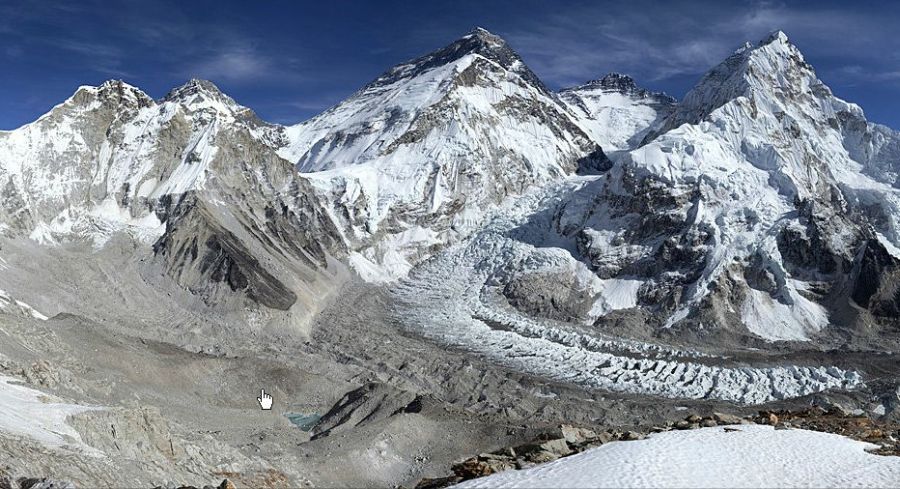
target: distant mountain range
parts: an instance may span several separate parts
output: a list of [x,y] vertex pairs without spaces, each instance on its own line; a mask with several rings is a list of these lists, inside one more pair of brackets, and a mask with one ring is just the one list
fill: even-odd
[[[106,249],[125,239],[141,251],[109,266],[135,269],[130,286],[198,300],[213,311],[224,311],[264,330],[277,323],[301,330],[348,279],[384,283],[410,294],[416,284],[436,288],[460,280],[486,311],[508,310],[534,321],[554,321],[633,340],[707,347],[768,348],[778,341],[800,342],[804,347],[896,349],[900,322],[900,133],[867,121],[859,107],[835,97],[782,32],[743,47],[707,73],[682,101],[638,87],[628,75],[614,74],[557,92],[549,90],[502,38],[478,28],[444,48],[392,68],[336,106],[303,123],[288,127],[267,123],[204,80],[192,80],[158,101],[120,80],[83,88],[31,124],[0,134],[0,232],[4,240],[91,260],[109,260]],[[850,373],[837,369],[803,374],[787,396],[859,381]],[[1,308],[10,313],[51,315],[64,310],[45,310],[0,277]],[[443,283],[422,277],[439,267]]]

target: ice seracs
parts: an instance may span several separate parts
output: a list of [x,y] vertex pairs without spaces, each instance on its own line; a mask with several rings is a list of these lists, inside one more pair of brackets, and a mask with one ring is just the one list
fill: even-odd
[[[835,97],[783,33],[776,33],[757,44],[744,47],[709,72],[644,140],[644,144],[617,157],[618,164],[600,179],[561,200],[546,228],[554,237],[544,239],[572,252],[577,259],[588,264],[601,279],[615,278],[644,281],[637,293],[636,308],[664,320],[658,326],[698,331],[729,336],[744,330],[767,340],[809,340],[827,332],[833,316],[841,317],[841,327],[851,330],[868,319],[847,320],[848,311],[858,305],[873,310],[861,296],[876,295],[881,308],[892,309],[886,282],[896,268],[889,253],[860,254],[863,249],[885,248],[873,232],[896,244],[897,192],[891,184],[887,161],[896,146],[896,133],[866,123],[860,108]],[[858,278],[863,268],[878,285],[871,290]]]

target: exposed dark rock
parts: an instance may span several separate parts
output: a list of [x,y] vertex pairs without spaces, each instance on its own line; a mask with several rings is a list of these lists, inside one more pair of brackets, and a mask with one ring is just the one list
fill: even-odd
[[578,159],[577,164],[577,173],[582,174],[594,174],[606,172],[612,167],[613,163],[605,154],[600,146],[597,146],[592,152]]
[[18,481],[19,485],[19,489],[76,489],[76,486],[72,483],[68,481],[61,481],[44,478],[20,478]]
[[869,310],[876,316],[900,317],[900,260],[890,254],[884,246],[875,239],[869,239],[864,242],[851,276],[852,289],[851,297],[858,305]]
[[211,301],[212,295],[209,291],[209,284],[224,283],[233,291],[245,292],[249,298],[270,308],[288,310],[298,298],[293,291],[268,271],[238,237],[220,224],[213,213],[207,210],[198,200],[190,199],[179,204],[176,214],[167,223],[166,233],[154,244],[154,253],[163,259],[167,271],[188,289],[206,295]]
[[319,421],[312,429],[313,438],[319,438],[327,436],[333,433],[376,422],[397,414],[419,412],[422,407],[422,399],[414,393],[400,390],[385,384],[372,382],[349,392],[342,397]]
[[717,412],[713,414],[713,419],[720,425],[733,425],[742,423],[742,419],[740,416],[729,414]]
[[434,68],[445,65],[472,53],[478,54],[498,64],[506,69],[514,70],[530,84],[541,89],[548,94],[552,93],[531,70],[527,68],[518,55],[507,44],[503,39],[481,28],[476,28],[467,35],[441,49],[393,68],[389,70],[370,83],[366,88],[378,87],[392,84],[401,79],[412,77]]

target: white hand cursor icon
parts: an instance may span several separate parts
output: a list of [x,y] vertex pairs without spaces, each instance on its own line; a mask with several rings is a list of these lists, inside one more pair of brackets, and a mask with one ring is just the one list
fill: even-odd
[[262,410],[271,410],[273,402],[273,398],[270,394],[266,394],[264,389],[261,389],[261,395],[257,399],[259,403]]

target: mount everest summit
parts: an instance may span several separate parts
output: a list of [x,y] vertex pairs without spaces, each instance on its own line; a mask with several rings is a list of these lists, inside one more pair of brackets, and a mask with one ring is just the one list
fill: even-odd
[[[554,93],[501,38],[478,28],[440,50],[395,66],[337,105],[297,126],[269,124],[204,80],[192,80],[158,100],[119,80],[82,88],[33,123],[0,134],[0,316],[40,328],[66,324],[64,335],[77,334],[75,324],[103,325],[120,335],[218,358],[249,358],[263,351],[276,358],[323,354],[328,362],[349,363],[368,373],[344,372],[348,380],[374,376],[406,401],[426,395],[462,410],[516,417],[514,408],[438,375],[444,367],[384,346],[404,367],[392,368],[374,349],[384,334],[414,339],[416,347],[522,375],[530,388],[541,382],[630,396],[754,405],[834,392],[855,392],[891,413],[897,374],[876,359],[900,350],[900,189],[900,132],[867,121],[861,108],[836,97],[781,31],[739,49],[705,75],[681,100],[640,88],[629,76],[617,73]],[[510,386],[483,381],[485,392],[504,392]],[[0,362],[29,350],[24,339],[20,351],[0,352]],[[61,394],[87,392],[74,381]],[[118,401],[95,393],[95,404]],[[326,356],[315,345],[330,345]]]

